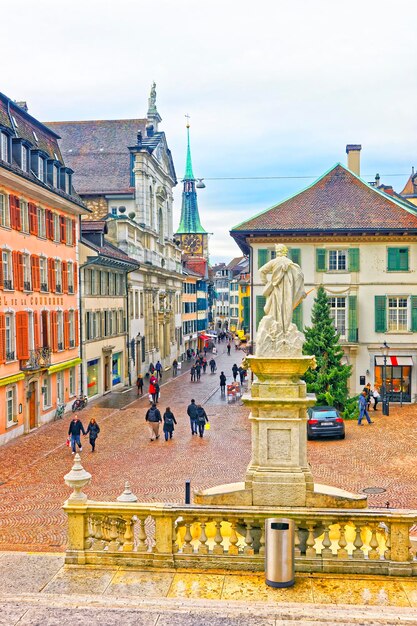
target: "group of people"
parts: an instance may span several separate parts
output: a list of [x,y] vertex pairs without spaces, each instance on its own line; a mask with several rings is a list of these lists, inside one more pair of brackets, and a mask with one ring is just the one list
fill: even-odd
[[370,383],[368,383],[363,389],[359,397],[358,403],[359,409],[358,425],[362,427],[362,421],[364,416],[369,424],[375,423],[370,418],[369,411],[373,400],[373,408],[376,412],[378,403],[380,399],[380,394],[376,388],[372,389]]
[[[150,432],[150,441],[154,441],[160,438],[159,429],[162,422],[165,441],[172,439],[175,427],[178,424],[175,417],[169,406],[166,408],[163,416],[154,402],[146,412],[145,421],[148,423]],[[191,431],[191,435],[199,435],[202,439],[206,426],[209,422],[205,409],[200,404],[196,404],[193,398],[187,409],[187,413],[190,419]]]
[[76,415],[71,421],[69,426],[67,444],[71,446],[72,454],[75,454],[76,450],[76,446],[78,446],[79,451],[82,451],[81,434],[85,435],[89,435],[89,442],[92,449],[91,451],[94,452],[97,438],[100,431],[99,426],[94,418],[91,419],[86,430],[85,430],[81,421]]

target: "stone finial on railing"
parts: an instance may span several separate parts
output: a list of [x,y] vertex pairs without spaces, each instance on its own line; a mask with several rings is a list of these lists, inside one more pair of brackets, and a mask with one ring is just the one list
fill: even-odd
[[125,488],[121,495],[117,497],[117,501],[120,502],[137,502],[137,498],[132,492],[130,486],[130,484],[127,480],[125,483]]
[[80,455],[77,453],[74,458],[74,464],[70,472],[64,476],[65,483],[70,487],[74,489],[73,493],[69,496],[68,500],[72,503],[82,503],[87,501],[87,495],[82,492],[83,487],[90,483],[92,475],[82,468]]

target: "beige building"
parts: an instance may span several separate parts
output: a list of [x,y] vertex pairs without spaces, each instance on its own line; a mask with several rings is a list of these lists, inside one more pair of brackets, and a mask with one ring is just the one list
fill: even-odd
[[381,387],[384,375],[383,343],[389,346],[386,374],[388,387],[392,401],[416,402],[417,395],[417,209],[409,203],[367,184],[359,177],[359,158],[360,146],[347,146],[349,170],[338,163],[308,188],[234,228],[231,233],[245,254],[251,254],[251,329],[255,341],[257,327],[262,316],[264,303],[259,268],[274,255],[274,243],[285,243],[289,249],[289,256],[300,265],[304,273],[307,297],[294,311],[294,322],[301,328],[310,324],[312,308],[317,286],[324,285],[330,300],[330,311],[339,332],[346,360],[352,367],[350,390],[352,394],[360,392],[366,381]]
[[138,119],[58,122],[48,124],[61,137],[60,146],[74,172],[74,186],[92,212],[92,220],[106,220],[108,227],[108,238],[115,246],[140,264],[140,268],[129,274],[129,298],[132,302],[126,332],[129,345],[129,372],[133,383],[137,373],[149,371],[149,364],[160,360],[166,369],[181,352],[181,308],[180,301],[182,290],[181,252],[173,236],[173,189],[177,182],[173,161],[164,132],[158,130],[161,119],[156,107],[156,93],[154,84],[151,90],[146,117]]
[[128,273],[138,268],[138,264],[106,240],[107,224],[103,221],[82,221],[82,237],[80,245],[81,309],[82,368],[82,389],[89,399],[100,396],[130,383],[128,366],[130,354],[128,340],[127,321],[129,317],[129,303],[127,295]]

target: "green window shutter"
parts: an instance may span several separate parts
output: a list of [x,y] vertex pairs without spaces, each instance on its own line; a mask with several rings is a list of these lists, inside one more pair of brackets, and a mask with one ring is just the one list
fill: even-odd
[[268,262],[268,250],[266,249],[259,249],[258,252],[258,269]]
[[348,316],[348,342],[358,342],[358,331],[357,308],[357,295],[350,295],[348,305],[349,303]]
[[243,325],[246,330],[249,330],[250,322],[249,323],[250,315],[250,298],[247,296],[242,298],[243,312]]
[[264,307],[266,303],[266,297],[264,296],[256,296],[256,329],[258,329],[259,324],[261,320],[264,316],[265,315],[264,311]]
[[326,263],[326,250],[324,249],[316,249],[316,271],[325,271],[327,270]]
[[300,266],[301,266],[301,251],[300,249],[292,248],[289,251],[289,257],[292,261]]
[[297,327],[299,331],[303,331],[303,303],[302,300],[294,310],[293,312],[292,321]]
[[399,248],[398,250],[399,262],[399,270],[402,271],[408,271],[409,269],[409,249],[407,248]]
[[387,325],[386,322],[386,296],[375,296],[375,332],[386,332]]
[[360,267],[359,262],[359,248],[352,248],[350,249],[349,250],[349,271],[351,272],[355,272],[359,271]]
[[411,328],[412,332],[417,332],[417,296],[411,296]]
[[387,253],[387,267],[388,271],[398,271],[399,267],[399,257],[398,248],[388,248]]

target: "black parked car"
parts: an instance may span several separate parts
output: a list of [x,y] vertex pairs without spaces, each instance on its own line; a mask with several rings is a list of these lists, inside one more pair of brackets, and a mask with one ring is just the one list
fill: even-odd
[[310,440],[317,438],[337,437],[341,439],[345,439],[345,428],[344,421],[337,409],[333,407],[323,406],[316,406],[308,409],[307,434],[307,439]]

